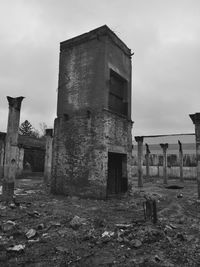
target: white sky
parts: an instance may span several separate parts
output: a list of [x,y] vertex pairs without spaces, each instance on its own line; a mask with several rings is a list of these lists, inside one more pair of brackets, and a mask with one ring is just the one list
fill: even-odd
[[132,87],[133,93],[132,118],[135,122],[133,126],[133,135],[142,135],[178,133],[194,132],[194,127],[188,115],[200,111],[200,0],[194,0],[81,0],[0,0],[0,127],[0,131],[5,131],[7,126],[8,107],[6,96],[25,96],[22,106],[21,115],[21,123],[27,118],[35,128],[39,128],[39,123],[44,122],[51,128],[56,115],[59,51],[60,42],[106,24],[120,37],[135,54],[132,61],[133,67],[133,82]]

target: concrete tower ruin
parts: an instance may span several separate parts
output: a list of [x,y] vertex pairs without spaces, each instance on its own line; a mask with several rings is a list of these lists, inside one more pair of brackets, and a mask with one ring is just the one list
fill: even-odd
[[104,198],[108,195],[127,192],[128,182],[131,178],[132,150],[132,138],[131,131],[132,127],[131,114],[131,51],[106,25],[89,32],[60,43],[60,54],[57,115],[54,125],[53,156],[52,167],[52,177],[51,186],[52,192],[89,197]]

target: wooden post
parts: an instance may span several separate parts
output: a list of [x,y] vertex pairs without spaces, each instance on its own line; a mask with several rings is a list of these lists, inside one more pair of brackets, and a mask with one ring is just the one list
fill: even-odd
[[179,159],[180,173],[180,182],[184,182],[183,171],[183,155],[182,144],[178,139],[179,149]]
[[143,187],[143,174],[142,167],[143,163],[142,165],[143,161],[143,136],[136,136],[135,139],[137,143],[138,151],[138,158],[137,156],[138,160],[138,187]]
[[145,154],[146,162],[146,177],[149,178],[150,176],[149,170],[150,166],[149,167],[150,163],[149,160],[150,162],[150,156],[149,158],[150,152],[148,144],[145,144],[146,148],[146,156]]
[[196,147],[196,160],[197,176],[197,185],[198,195],[198,199],[200,199],[200,113],[194,113],[196,114],[191,114],[189,115],[195,126],[195,131]]
[[51,175],[52,159],[52,147],[53,137],[52,139],[53,133],[53,129],[46,129],[46,146],[45,157],[44,174],[44,181],[46,185],[50,183]]
[[18,146],[18,130],[19,126],[20,114],[21,104],[24,97],[20,97],[14,98],[7,96],[7,98],[9,105],[9,111],[7,129],[6,139],[5,146],[5,153],[4,168],[3,189],[3,199],[7,201],[11,200],[13,196],[14,192],[14,187],[15,179],[17,168]]
[[167,172],[167,153],[168,143],[164,143],[166,144],[160,144],[160,145],[163,150],[163,183],[166,184],[168,183]]

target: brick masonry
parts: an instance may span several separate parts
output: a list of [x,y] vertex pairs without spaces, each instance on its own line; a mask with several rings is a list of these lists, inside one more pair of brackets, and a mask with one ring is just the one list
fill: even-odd
[[[131,161],[132,141],[131,130],[132,126],[131,115],[131,52],[126,46],[106,25],[90,32],[61,43],[60,50],[59,83],[58,92],[57,115],[54,125],[52,173],[51,190],[55,193],[60,193],[68,195],[80,195],[86,197],[105,198],[107,193],[108,159],[108,152],[121,153],[127,155],[126,171],[124,175],[131,180]],[[122,115],[111,111],[108,107],[109,93],[110,70],[113,70],[127,81],[127,92],[128,112],[127,116]]]

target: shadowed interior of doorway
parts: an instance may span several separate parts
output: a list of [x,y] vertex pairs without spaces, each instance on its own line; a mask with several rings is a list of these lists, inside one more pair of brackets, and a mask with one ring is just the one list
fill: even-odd
[[117,194],[121,194],[127,192],[127,155],[125,154],[115,153],[109,152],[108,155],[108,170],[107,189],[107,194],[108,196]]

